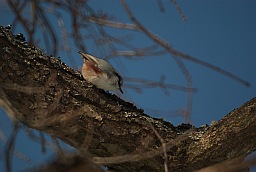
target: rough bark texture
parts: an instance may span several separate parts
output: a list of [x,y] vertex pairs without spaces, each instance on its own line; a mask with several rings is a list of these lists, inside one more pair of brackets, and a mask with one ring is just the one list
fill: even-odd
[[[168,165],[171,171],[190,171],[202,168],[229,159],[237,157],[246,156],[256,148],[256,97],[237,109],[233,111],[215,124],[208,127],[196,128],[185,124],[175,127],[171,124],[161,119],[153,118],[143,113],[143,110],[136,108],[133,104],[124,101],[115,96],[96,88],[85,81],[79,73],[61,62],[58,58],[47,56],[37,48],[31,47],[24,41],[22,35],[13,36],[9,29],[0,27],[0,99],[5,103],[3,106],[13,118],[17,119],[27,126],[47,133],[60,139],[76,148],[82,152],[88,151],[93,158],[92,159],[95,163],[106,164],[111,169],[115,171],[164,171],[164,161],[163,148],[165,145],[168,157]],[[156,135],[159,134],[163,141]]]

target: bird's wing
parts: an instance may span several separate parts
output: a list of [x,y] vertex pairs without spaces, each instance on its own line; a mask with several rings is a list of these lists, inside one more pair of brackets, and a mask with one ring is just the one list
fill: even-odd
[[98,66],[98,58],[95,57],[89,54],[84,53],[80,51],[77,52],[82,55],[83,59],[89,60],[91,62]]

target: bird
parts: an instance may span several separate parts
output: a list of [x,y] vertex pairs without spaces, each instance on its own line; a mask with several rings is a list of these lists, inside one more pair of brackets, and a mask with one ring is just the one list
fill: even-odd
[[95,57],[89,54],[81,52],[82,51],[77,51],[82,57],[84,62],[82,68],[82,76],[88,81],[97,87],[106,91],[111,91],[118,90],[123,94],[121,87],[123,84],[123,79],[119,72],[109,63],[106,61],[100,58]]

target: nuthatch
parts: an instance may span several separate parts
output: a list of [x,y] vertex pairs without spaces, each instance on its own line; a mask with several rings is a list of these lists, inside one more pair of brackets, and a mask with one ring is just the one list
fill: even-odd
[[123,94],[121,87],[123,83],[123,79],[116,69],[115,71],[113,66],[106,61],[88,54],[83,53],[79,51],[77,52],[82,55],[84,62],[82,69],[82,74],[85,79],[96,86],[97,87],[106,90],[110,90],[110,91],[119,89],[122,94]]

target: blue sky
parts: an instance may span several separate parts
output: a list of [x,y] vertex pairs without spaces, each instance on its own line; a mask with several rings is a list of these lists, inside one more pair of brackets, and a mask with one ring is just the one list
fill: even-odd
[[[189,61],[183,60],[192,77],[193,87],[197,88],[198,92],[193,95],[193,100],[191,122],[196,126],[210,124],[212,120],[218,120],[231,111],[256,96],[256,24],[256,1],[252,0],[212,1],[208,0],[186,1],[177,1],[187,18],[186,22],[182,21],[181,17],[173,4],[168,1],[162,1],[165,8],[165,13],[161,13],[157,5],[157,1],[150,0],[146,1],[138,1],[132,0],[127,2],[134,14],[140,22],[159,37],[165,40],[175,49],[184,53],[222,68],[250,82],[251,86],[248,88],[229,78],[207,68]],[[126,100],[133,102],[151,116],[162,118],[176,125],[184,122],[183,118],[178,116],[177,110],[185,109],[186,101],[186,93],[174,90],[170,90],[169,96],[166,96],[159,88],[143,90],[141,94],[125,88],[126,81],[124,81],[124,86],[125,94],[120,96]],[[138,60],[129,60],[122,57],[111,59],[110,61],[119,71],[123,76],[143,78],[158,81],[163,73],[166,77],[166,82],[179,85],[186,85],[186,81],[177,65],[171,56],[167,54],[162,56],[148,57]],[[120,21],[130,22],[126,14],[118,1],[105,1],[95,0],[88,3],[98,11],[104,11],[109,15],[113,16],[113,20]],[[21,132],[18,140],[16,149],[22,152],[35,161],[41,159],[41,157],[36,156],[40,150],[39,144],[23,139],[24,132]],[[131,38],[130,43],[139,48],[150,46],[154,43],[143,35],[133,31],[127,31]],[[0,24],[4,26],[12,22],[13,16],[5,5],[1,3],[0,10]],[[110,50],[106,47],[98,47],[91,41],[87,46],[90,53],[104,58]],[[7,136],[10,132],[11,125],[4,112],[0,110],[0,126]],[[80,57],[76,52],[77,48],[71,45],[71,52],[78,67],[81,67],[82,61]],[[124,36],[128,33],[125,31],[120,31],[110,28],[104,28],[115,36]],[[58,54],[64,62],[74,68],[65,53]],[[18,169],[23,167],[28,164],[16,157],[17,164],[21,164]],[[22,28],[18,27],[16,33],[22,32]],[[0,142],[0,146],[4,147],[4,143]],[[0,169],[2,162],[0,158]],[[40,45],[43,49],[45,45]],[[41,35],[37,35],[39,39]]]

